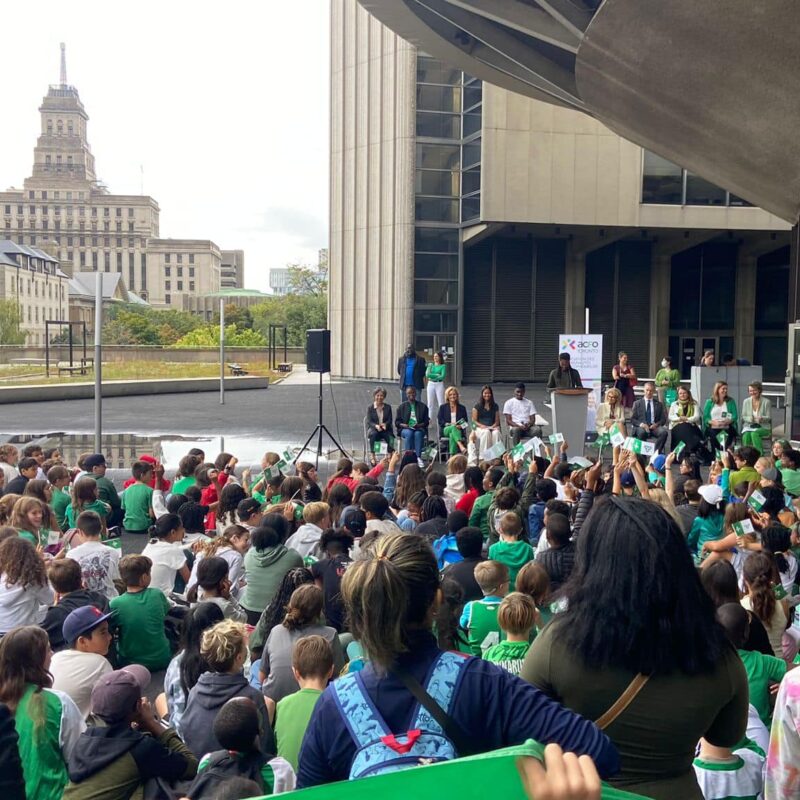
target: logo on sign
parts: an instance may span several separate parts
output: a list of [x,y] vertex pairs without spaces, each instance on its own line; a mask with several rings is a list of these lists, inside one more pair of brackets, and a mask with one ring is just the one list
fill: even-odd
[[563,339],[560,348],[562,351],[568,348],[572,350],[581,349],[597,349],[601,345],[596,341],[577,341],[574,339]]
[[560,349],[563,350],[567,348],[572,349],[572,350],[576,349],[576,343],[574,339],[564,339],[562,341]]

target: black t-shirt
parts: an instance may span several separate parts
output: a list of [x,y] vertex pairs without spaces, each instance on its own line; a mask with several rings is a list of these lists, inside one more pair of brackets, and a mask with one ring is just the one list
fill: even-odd
[[477,412],[477,420],[481,425],[492,426],[495,422],[499,407],[497,403],[493,402],[492,407],[487,410],[482,402],[480,402],[475,404],[474,408]]
[[345,611],[340,591],[342,577],[347,567],[352,560],[347,554],[335,555],[332,559],[325,558],[318,561],[311,566],[311,571],[314,578],[322,580],[324,611],[327,624],[340,632],[345,628]]
[[478,600],[483,598],[483,593],[474,577],[474,570],[476,565],[485,559],[480,558],[467,559],[450,565],[444,570],[443,575],[448,578],[453,579],[461,585],[464,591],[464,603],[474,600]]

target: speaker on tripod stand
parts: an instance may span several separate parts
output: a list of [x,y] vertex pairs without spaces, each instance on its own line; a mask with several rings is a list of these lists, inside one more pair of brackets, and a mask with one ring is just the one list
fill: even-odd
[[310,442],[317,436],[316,466],[319,466],[319,458],[323,453],[322,441],[324,432],[335,446],[335,448],[345,456],[349,456],[323,423],[323,373],[330,373],[330,329],[309,329],[306,333],[306,366],[309,373],[319,373],[319,409],[318,424],[309,436],[295,459],[295,463],[305,450],[309,449]]

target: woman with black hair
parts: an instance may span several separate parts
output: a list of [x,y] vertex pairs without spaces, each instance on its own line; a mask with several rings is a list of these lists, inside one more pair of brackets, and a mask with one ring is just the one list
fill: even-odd
[[448,532],[447,520],[448,514],[446,503],[442,496],[433,495],[426,498],[422,504],[420,524],[415,529],[415,534],[425,537],[431,543]]
[[240,598],[240,604],[246,611],[248,624],[255,625],[286,574],[291,568],[303,566],[303,559],[298,553],[282,544],[278,532],[273,528],[262,525],[251,533],[251,546],[244,557],[244,571],[246,584]]
[[793,589],[798,570],[797,560],[791,549],[791,531],[780,523],[774,522],[764,528],[761,534],[762,551],[772,558],[784,592],[789,595],[793,594]]
[[478,497],[484,494],[483,480],[484,476],[480,468],[473,466],[468,466],[464,473],[464,483],[466,491],[458,501],[455,506],[456,510],[462,511],[469,517],[472,511],[474,504]]
[[621,755],[621,772],[611,782],[616,786],[660,800],[703,800],[691,764],[700,737],[719,747],[733,747],[745,734],[748,712],[748,685],[744,666],[716,620],[714,606],[701,584],[681,531],[664,509],[643,499],[612,497],[596,503],[581,529],[574,570],[564,590],[567,605],[534,641],[523,666],[522,677],[590,720],[602,718],[628,689],[636,692],[608,724],[609,734]]

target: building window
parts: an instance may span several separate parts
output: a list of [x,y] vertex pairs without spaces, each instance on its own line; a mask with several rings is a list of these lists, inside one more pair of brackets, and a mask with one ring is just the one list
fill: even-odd
[[176,257],[177,262],[178,264],[182,263],[182,254],[178,253]]
[[170,277],[171,273],[171,267],[165,267],[165,275],[166,277]]
[[178,282],[177,280],[177,289],[178,291],[182,291],[183,289],[183,282],[179,280]]
[[109,217],[110,215],[110,210],[108,207],[104,207],[103,212],[103,216],[105,217]]
[[92,267],[94,271],[98,271],[98,255],[97,251],[92,251]]
[[133,222],[129,222],[128,225],[128,232],[133,232],[134,230],[134,224]]
[[46,166],[50,166],[52,162],[51,154],[50,156],[49,154],[45,156],[45,164]]
[[189,270],[189,277],[192,278],[195,276],[195,271],[194,267],[190,267]]
[[177,268],[177,273],[178,277],[182,277],[183,275],[183,268],[182,266]]
[[147,271],[146,254],[142,253],[140,257],[140,263],[141,285],[142,290],[147,290]]
[[164,259],[165,263],[168,264],[170,263],[171,254],[170,253],[166,253]]
[[86,264],[86,255],[85,251],[81,251],[80,254],[80,266],[85,268]]
[[[67,159],[67,164],[70,169],[73,165],[73,158],[72,156],[68,156]],[[67,193],[70,194],[72,193]]]
[[102,238],[104,238],[104,245],[105,247],[109,247],[110,245],[110,237],[106,237],[108,236]]
[[41,199],[43,200],[47,200],[48,198],[48,194],[47,190],[43,190],[41,193]]
[[116,223],[116,230],[117,232],[121,232],[122,230],[122,223],[118,221]]
[[122,269],[122,253],[117,251],[116,256],[116,266],[117,270],[121,273]]
[[106,221],[104,221],[103,225],[103,229],[105,232],[109,232],[110,230],[110,222]]
[[127,211],[127,215],[130,219],[131,218],[134,216],[134,209],[132,208],[128,208]]
[[165,303],[167,304],[171,304],[171,295],[167,294],[165,296]]
[[121,217],[122,215],[122,209],[120,208],[116,208],[116,214],[115,212],[116,217]]
[[194,254],[189,254],[189,263],[191,264],[195,264],[194,257],[195,259]]
[[166,280],[165,283],[165,290],[169,291],[170,289],[171,291],[171,282],[170,280]]
[[96,207],[92,207],[91,211],[91,215],[94,219],[95,218],[98,216]]
[[129,252],[128,257],[129,283],[129,289],[133,290],[134,286],[135,272],[135,257],[133,252]]
[[194,281],[190,281],[189,284],[189,290],[193,292],[195,291],[195,283]]

